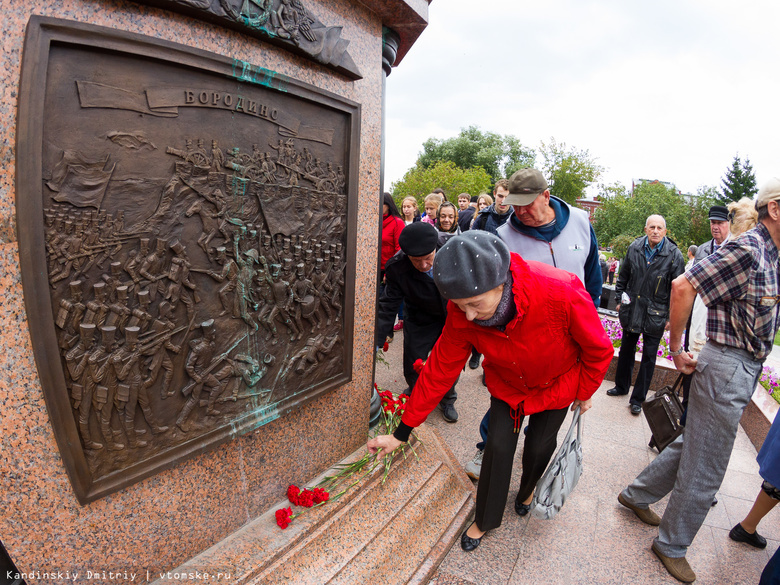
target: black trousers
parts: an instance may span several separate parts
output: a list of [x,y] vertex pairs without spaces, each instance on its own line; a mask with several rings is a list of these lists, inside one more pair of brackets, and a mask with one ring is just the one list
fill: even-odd
[[[509,404],[491,396],[490,417],[487,440],[478,484],[475,521],[480,530],[490,530],[501,525],[511,480],[514,459],[519,433],[514,432],[515,423],[511,416]],[[522,474],[520,488],[515,500],[521,502],[530,496],[546,468],[557,447],[557,434],[568,412],[568,407],[558,410],[550,410],[530,415],[527,434],[525,438],[522,461]]]
[[[640,405],[644,402],[654,371],[658,349],[662,336],[651,336],[643,333],[643,349],[641,363],[630,399],[630,403]],[[636,348],[640,334],[624,330],[619,353],[614,385],[622,392],[627,392],[631,384],[631,379],[635,358]]]

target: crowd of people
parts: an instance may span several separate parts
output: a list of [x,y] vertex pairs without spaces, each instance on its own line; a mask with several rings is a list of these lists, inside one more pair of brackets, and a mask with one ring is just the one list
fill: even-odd
[[[378,350],[392,333],[398,311],[403,305],[403,368],[409,399],[401,423],[393,433],[369,440],[369,450],[384,456],[409,439],[411,433],[438,406],[446,422],[458,421],[456,384],[465,366],[483,369],[482,381],[490,395],[490,407],[480,422],[476,456],[464,466],[467,474],[478,481],[475,519],[461,537],[463,551],[476,550],[486,532],[500,526],[509,490],[515,450],[526,417],[521,482],[513,504],[517,515],[528,515],[535,488],[557,447],[557,434],[569,410],[589,411],[591,398],[603,381],[614,352],[597,312],[605,282],[613,283],[623,337],[611,396],[629,395],[637,342],[643,337],[642,359],[629,401],[630,414],[640,415],[653,374],[658,347],[665,330],[670,332],[669,348],[676,368],[684,375],[684,432],[618,495],[619,503],[659,531],[651,547],[671,575],[685,583],[697,578],[686,559],[687,550],[701,526],[723,480],[741,415],[753,392],[780,325],[780,178],[765,184],[755,198],[709,209],[712,240],[687,249],[688,262],[668,234],[664,217],[650,213],[643,234],[631,244],[624,258],[606,260],[586,212],[552,195],[543,174],[535,169],[523,169],[496,182],[492,195],[462,193],[451,203],[440,188],[424,197],[422,214],[414,197],[404,198],[400,215],[386,193],[381,285],[375,341]],[[780,499],[780,423],[775,422],[758,457],[763,483],[751,512],[729,532],[730,539],[762,549],[768,544],[755,528]],[[776,553],[767,565],[761,583],[775,583],[780,577],[780,559]],[[664,515],[659,517],[649,506],[671,493]],[[413,367],[418,360],[425,362],[420,372]]]

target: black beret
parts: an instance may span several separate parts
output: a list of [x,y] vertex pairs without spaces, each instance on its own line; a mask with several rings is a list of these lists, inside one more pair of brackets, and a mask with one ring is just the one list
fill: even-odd
[[425,222],[420,221],[407,225],[402,231],[399,237],[399,245],[403,252],[408,256],[417,257],[426,256],[435,250],[438,242],[438,232],[434,226]]
[[494,289],[506,281],[510,265],[510,252],[507,246],[498,236],[482,230],[470,230],[465,233],[451,238],[436,254],[433,265],[433,277],[440,294],[447,299],[459,299],[473,297]]
[[709,220],[718,221],[728,221],[728,209],[724,206],[717,205],[710,207],[708,217]]

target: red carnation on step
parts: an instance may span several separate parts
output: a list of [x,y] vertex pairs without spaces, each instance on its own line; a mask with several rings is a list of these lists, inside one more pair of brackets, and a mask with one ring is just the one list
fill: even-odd
[[318,504],[329,501],[329,493],[325,489],[321,488],[314,488],[313,493],[314,503]]
[[275,512],[276,522],[279,527],[283,529],[288,527],[292,520],[292,511],[290,507],[280,509]]

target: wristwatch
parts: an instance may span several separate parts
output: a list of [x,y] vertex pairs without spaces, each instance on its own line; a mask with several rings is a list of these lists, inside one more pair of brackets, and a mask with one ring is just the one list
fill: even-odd
[[682,346],[676,351],[670,351],[669,355],[672,357],[675,357],[681,355],[685,351],[683,346]]

